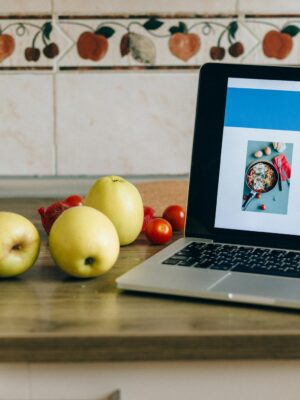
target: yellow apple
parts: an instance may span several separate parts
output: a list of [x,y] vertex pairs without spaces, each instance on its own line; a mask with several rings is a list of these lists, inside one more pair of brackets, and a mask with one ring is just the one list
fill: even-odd
[[0,212],[0,277],[10,277],[18,275],[24,272],[32,266],[38,257],[40,246],[40,236],[34,225],[26,218],[18,214],[10,212]]
[[93,208],[84,206],[70,208],[63,212],[54,223],[51,229],[49,237],[49,247],[51,255],[58,266],[66,273],[74,277],[87,278],[99,276],[109,270],[115,263],[118,257],[120,247],[117,233],[113,224],[104,214]]
[[85,205],[95,208],[104,213],[113,223],[118,233],[121,246],[122,245],[126,245],[131,243],[136,239],[140,232],[143,224],[144,212],[142,199],[140,193],[134,185],[119,176],[108,176],[97,180],[89,191],[85,199]]

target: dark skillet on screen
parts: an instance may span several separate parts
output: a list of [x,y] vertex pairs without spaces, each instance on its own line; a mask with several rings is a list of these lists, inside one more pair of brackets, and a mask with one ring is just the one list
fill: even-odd
[[249,164],[245,176],[245,182],[250,191],[249,195],[247,197],[242,206],[243,210],[245,210],[257,193],[266,193],[272,190],[276,185],[278,181],[278,174],[276,169],[272,163],[268,161],[264,160],[258,160]]

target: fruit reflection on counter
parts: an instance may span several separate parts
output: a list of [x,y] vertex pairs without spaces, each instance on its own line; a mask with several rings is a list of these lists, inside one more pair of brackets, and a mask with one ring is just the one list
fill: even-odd
[[86,206],[70,208],[62,213],[54,223],[51,229],[49,237],[49,247],[51,255],[56,264],[65,272],[72,276],[82,278],[89,278],[101,275],[110,269],[115,263],[118,257],[120,246],[117,232],[113,224],[108,217],[94,208]]
[[9,278],[21,274],[30,268],[34,263],[38,257],[40,246],[40,236],[34,225],[26,218],[18,214],[10,212],[0,212],[0,224],[1,228],[0,233],[0,277]]

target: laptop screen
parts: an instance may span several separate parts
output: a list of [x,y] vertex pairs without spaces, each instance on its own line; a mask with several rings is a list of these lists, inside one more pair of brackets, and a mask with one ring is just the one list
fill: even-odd
[[300,184],[300,147],[300,82],[236,78],[229,78],[228,81],[220,166],[215,220],[215,227],[220,228],[283,234],[300,235]]

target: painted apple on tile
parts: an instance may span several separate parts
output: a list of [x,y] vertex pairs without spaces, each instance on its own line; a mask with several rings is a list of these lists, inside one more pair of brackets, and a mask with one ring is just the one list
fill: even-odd
[[104,58],[108,50],[109,46],[108,40],[115,32],[115,30],[108,26],[100,26],[94,31],[86,31],[81,34],[78,39],[77,44],[77,49],[78,53],[81,58],[90,60],[94,61],[98,61]]
[[92,32],[83,32],[79,37],[77,44],[77,48],[79,56],[84,59],[88,59],[94,61],[98,61],[102,59],[106,55],[108,48],[108,40],[102,35],[98,35]]
[[285,59],[289,55],[291,51],[293,46],[293,42],[292,37],[289,33],[281,32],[274,30],[270,30],[264,37],[262,45],[264,54],[270,58],[275,58],[281,60]]
[[1,62],[8,57],[14,52],[15,48],[15,42],[14,37],[8,34],[1,34],[0,37],[0,62]]
[[172,26],[169,30],[171,34],[169,41],[169,48],[172,54],[176,57],[184,61],[188,61],[191,57],[198,53],[200,49],[201,43],[200,37],[194,33],[189,33],[187,26],[184,22],[179,22],[178,26]]
[[179,22],[178,26],[172,26],[169,30],[171,34],[169,41],[169,48],[172,54],[176,57],[184,61],[187,61],[196,54],[197,54],[200,49],[201,43],[200,37],[194,33],[189,33],[186,24],[182,22]]

